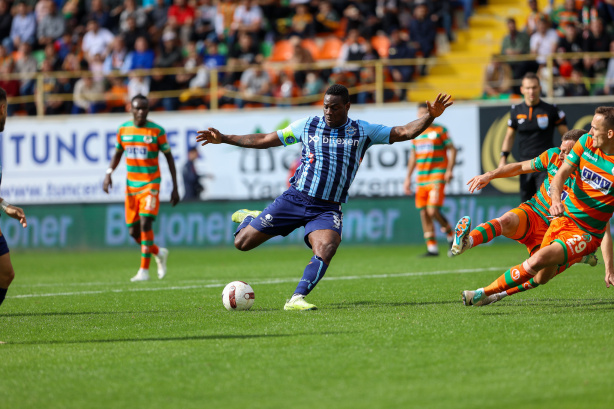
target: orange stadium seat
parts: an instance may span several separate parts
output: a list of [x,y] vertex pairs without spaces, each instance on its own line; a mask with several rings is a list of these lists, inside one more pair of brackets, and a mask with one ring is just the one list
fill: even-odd
[[372,37],[371,41],[372,47],[376,50],[380,57],[384,58],[388,57],[388,54],[390,46],[390,39],[386,36],[381,35],[377,35]]
[[339,38],[333,37],[328,37],[322,45],[318,59],[323,60],[327,60],[334,59],[338,58],[343,42]]
[[276,42],[273,48],[270,60],[273,61],[288,61],[292,57],[293,53],[293,46],[289,40],[281,40]]

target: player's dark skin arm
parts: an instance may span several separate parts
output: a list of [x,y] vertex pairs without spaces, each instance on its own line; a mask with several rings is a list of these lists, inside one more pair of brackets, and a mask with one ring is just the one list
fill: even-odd
[[447,108],[453,104],[450,95],[440,93],[432,105],[426,100],[428,113],[417,119],[403,126],[396,126],[391,129],[390,136],[390,143],[401,142],[413,139],[420,135],[431,125],[435,118],[439,117],[445,110]]
[[[111,162],[109,166],[109,169],[115,170],[119,163],[123,154],[123,150],[116,149],[115,153],[111,160]],[[111,173],[107,173],[103,182],[103,191],[108,194],[109,192],[109,187],[112,187],[112,182]]]
[[175,164],[174,159],[171,152],[164,152],[169,167],[169,171],[171,175],[173,185],[173,189],[171,194],[171,198],[170,202],[174,207],[180,200],[178,192],[178,187],[176,173],[176,168]]
[[206,130],[199,131],[195,141],[200,142],[203,146],[210,143],[214,144],[218,144],[222,143],[246,148],[263,149],[283,145],[276,132],[241,135],[229,135],[223,134],[214,128],[209,128]]

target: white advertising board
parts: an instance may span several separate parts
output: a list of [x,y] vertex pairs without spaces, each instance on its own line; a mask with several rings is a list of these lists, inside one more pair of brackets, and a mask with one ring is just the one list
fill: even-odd
[[[102,191],[102,182],[115,148],[115,136],[118,126],[131,118],[129,114],[35,118],[9,117],[1,139],[2,181],[0,195],[10,202],[22,204],[42,203],[109,202],[123,202],[125,185],[125,164],[122,160],[113,176],[113,188],[109,195]],[[244,149],[226,145],[211,145],[198,148],[201,156],[195,164],[206,188],[201,199],[262,199],[275,197],[287,187],[288,168],[300,153],[298,144],[287,148],[281,147],[264,150]],[[187,149],[194,145],[197,130],[212,126],[227,134],[243,134],[274,131],[297,119],[321,114],[321,107],[312,107],[296,109],[279,109],[221,112],[151,112],[148,118],[164,127],[175,159],[181,194],[183,190],[181,171],[187,160]],[[402,196],[409,146],[409,142],[378,146],[369,149],[350,191],[350,195],[373,196]],[[476,106],[458,105],[450,108],[436,122],[447,127],[454,144],[460,149],[454,180],[448,187],[448,193],[466,193],[465,183],[471,177],[479,173],[479,143],[478,110]],[[416,119],[416,108],[414,104],[377,107],[352,105],[349,117],[391,126],[404,124]],[[172,186],[166,159],[161,155],[159,159],[162,173],[161,200],[168,200]]]

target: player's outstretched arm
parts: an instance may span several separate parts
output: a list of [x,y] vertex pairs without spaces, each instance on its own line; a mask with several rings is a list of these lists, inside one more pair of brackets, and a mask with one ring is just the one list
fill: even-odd
[[203,146],[210,144],[221,144],[221,143],[248,148],[263,149],[283,145],[277,134],[277,132],[273,132],[266,134],[262,133],[243,135],[229,135],[223,134],[214,128],[209,128],[205,130],[198,131],[196,139]]
[[564,211],[564,207],[561,201],[561,195],[563,191],[564,183],[574,170],[574,168],[565,161],[557,172],[550,185],[550,195],[552,202],[550,209],[550,215],[557,217],[563,215]]
[[435,118],[440,116],[445,110],[447,108],[453,104],[450,95],[439,93],[433,105],[427,100],[427,114],[403,126],[396,126],[391,129],[390,136],[390,143],[400,142],[410,140],[415,138],[424,132],[432,123]]
[[483,189],[492,179],[512,177],[522,174],[537,172],[531,166],[531,159],[526,161],[508,164],[478,176],[476,176],[467,182],[468,187],[470,193],[473,193],[474,191]]
[[27,227],[27,223],[25,213],[22,208],[12,205],[5,201],[4,199],[0,198],[0,209],[4,212],[9,216],[17,220],[21,223],[24,228]]
[[601,249],[604,262],[605,266],[605,275],[604,279],[607,288],[614,285],[614,252],[612,239],[610,227],[610,222],[608,222],[606,228],[605,234],[601,244]]
[[118,165],[121,159],[124,150],[116,149],[115,153],[107,170],[106,175],[103,182],[103,191],[108,194],[109,192],[109,188],[112,187],[112,180],[111,175],[112,173]]
[[173,189],[171,193],[171,198],[170,202],[174,207],[180,200],[178,192],[178,187],[176,173],[176,168],[175,164],[174,159],[170,151],[164,153],[169,167],[169,171],[171,175],[173,185]]

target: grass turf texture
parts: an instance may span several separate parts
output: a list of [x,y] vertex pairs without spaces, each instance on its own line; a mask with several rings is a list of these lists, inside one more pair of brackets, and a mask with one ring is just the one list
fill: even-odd
[[[462,306],[459,291],[488,284],[510,266],[527,258],[521,246],[504,244],[476,249],[455,258],[420,259],[424,247],[341,247],[326,276],[308,299],[321,309],[310,312],[282,311],[311,255],[305,248],[266,247],[244,254],[230,248],[198,251],[171,249],[168,278],[142,283],[127,282],[138,268],[138,250],[90,253],[13,253],[17,276],[0,311],[0,381],[3,408],[124,408],[147,407],[213,408],[226,407],[273,408],[448,408],[484,405],[500,408],[614,408],[611,380],[614,369],[614,290],[604,288],[602,267],[576,266],[546,286],[479,309]],[[222,286],[235,279],[252,283],[257,298],[248,312],[226,312],[221,303]]]

